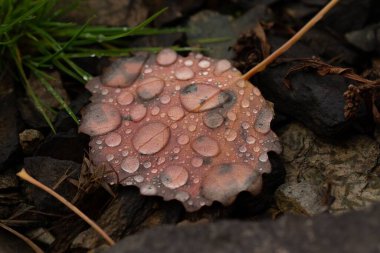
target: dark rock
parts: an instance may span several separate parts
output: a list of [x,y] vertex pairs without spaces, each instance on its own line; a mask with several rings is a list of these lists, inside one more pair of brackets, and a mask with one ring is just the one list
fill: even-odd
[[87,148],[89,139],[88,136],[82,134],[78,134],[75,129],[70,130],[72,131],[62,133],[52,134],[45,138],[44,142],[39,146],[35,154],[37,156],[48,156],[57,159],[74,161],[78,163],[82,162],[85,151]]
[[0,252],[3,253],[16,253],[14,252],[21,253],[34,253],[35,251],[31,248],[23,241],[2,228],[0,228]]
[[[70,201],[74,197],[78,190],[78,187],[69,182],[69,178],[78,179],[81,166],[82,165],[71,161],[59,160],[48,157],[29,157],[24,160],[25,164],[25,168],[31,176],[51,188]],[[34,204],[39,209],[53,211],[56,213],[66,212],[67,210],[60,202],[47,193],[30,184],[25,184],[25,188],[26,198]]]
[[0,80],[0,143],[0,170],[2,170],[5,163],[18,148],[18,132],[20,129],[20,122],[18,116],[18,112],[15,97],[14,88],[11,80],[1,75]]
[[345,35],[347,40],[353,45],[362,50],[366,52],[377,51],[379,54],[380,50],[380,22],[379,24],[371,25],[362,29],[350,32]]
[[19,134],[20,144],[25,155],[30,155],[32,154],[43,139],[44,138],[43,134],[39,131],[34,129],[25,129],[24,131]]
[[220,253],[227,252],[301,252],[339,252],[346,253],[379,252],[380,244],[378,237],[378,232],[380,228],[380,205],[378,204],[372,208],[364,211],[347,213],[336,217],[327,214],[311,219],[306,219],[301,217],[285,216],[276,221],[269,220],[260,222],[224,221],[216,223],[191,225],[178,227],[170,226],[161,227],[143,232],[123,239],[110,249],[103,253],[154,252],[164,252],[169,253],[176,252],[191,253],[195,252],[199,253],[208,252]]
[[[161,224],[178,222],[180,212],[178,206],[182,208],[178,202],[177,207],[169,202],[161,203],[161,208],[157,208],[157,201],[161,198],[155,198],[142,196],[136,188],[132,187],[125,187],[117,193],[116,198],[111,202],[97,221],[97,224],[101,226],[112,238],[116,240],[122,238],[122,236],[135,231],[141,226],[146,227]],[[72,248],[80,248],[91,249],[97,247],[104,241],[93,229],[89,229],[79,234],[72,243]]]
[[371,0],[363,0],[359,1],[355,0],[341,0],[324,18],[321,22],[323,24],[327,27],[334,30],[339,33],[345,33],[350,31],[357,30],[363,27],[367,21],[370,15],[371,9]]

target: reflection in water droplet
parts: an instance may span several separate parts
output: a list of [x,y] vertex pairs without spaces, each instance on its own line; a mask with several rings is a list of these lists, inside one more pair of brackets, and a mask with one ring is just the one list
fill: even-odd
[[186,184],[188,177],[189,176],[187,171],[184,167],[175,165],[171,165],[173,166],[166,167],[162,173],[160,175],[160,179],[163,185],[167,187],[167,188],[174,189],[178,188]]
[[129,173],[133,173],[136,172],[139,167],[139,159],[136,157],[128,157],[124,159],[121,164],[121,168],[125,171]]
[[115,147],[119,145],[120,145],[121,141],[122,138],[120,134],[113,132],[112,132],[108,134],[105,139],[105,144],[110,147]]
[[170,131],[169,127],[162,123],[158,122],[152,122],[138,129],[137,133],[133,136],[132,143],[134,147],[139,153],[144,154],[152,154],[156,153],[162,149],[167,143],[169,139],[170,135]]

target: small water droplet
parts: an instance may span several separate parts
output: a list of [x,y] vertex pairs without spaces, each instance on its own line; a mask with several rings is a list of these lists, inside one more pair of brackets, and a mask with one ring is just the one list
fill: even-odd
[[179,191],[181,192],[177,192],[175,196],[175,198],[179,201],[183,202],[187,201],[190,197],[190,196],[187,192]]
[[151,114],[154,116],[158,115],[160,111],[160,108],[158,106],[154,106],[151,110]]
[[190,139],[188,135],[180,135],[177,139],[177,143],[181,145],[187,145],[185,144],[189,143],[189,141]]
[[168,113],[169,118],[175,121],[179,120],[184,117],[185,113],[183,109],[179,106],[174,106],[169,108]]
[[156,194],[157,192],[157,188],[155,186],[148,184],[146,185],[144,185],[140,187],[140,193],[144,195],[151,196]]
[[164,95],[160,97],[160,102],[163,104],[168,104],[169,103],[171,99],[169,95]]
[[203,156],[208,157],[213,157],[218,155],[220,151],[219,145],[217,141],[214,139],[208,136],[199,136],[192,142],[191,146],[194,151]]
[[196,125],[190,125],[189,124],[188,129],[190,132],[194,132],[196,129]]
[[259,156],[258,160],[259,158],[259,161],[263,162],[267,162],[268,161],[268,157],[267,153],[263,153]]
[[235,130],[231,129],[228,129],[226,130],[224,135],[227,141],[233,141],[235,140],[237,136],[237,132]]
[[253,136],[249,136],[246,138],[246,142],[249,144],[253,144],[257,141],[256,140]]
[[142,120],[146,115],[147,111],[147,108],[142,104],[135,104],[131,109],[130,115],[133,121],[137,122]]
[[243,99],[241,103],[241,106],[244,108],[248,108],[250,104],[249,100],[245,99]]
[[197,168],[202,166],[203,164],[203,159],[199,157],[194,157],[193,159],[192,157],[191,164],[191,165]]
[[234,112],[230,111],[227,113],[227,118],[231,121],[235,121],[237,117],[237,116]]
[[179,80],[188,80],[194,77],[194,73],[190,68],[186,67],[182,67],[178,69],[175,72],[175,77]]
[[138,183],[140,183],[144,181],[144,177],[140,175],[136,175],[135,177],[134,175],[134,180]]
[[243,122],[241,125],[242,128],[246,130],[249,128],[250,124],[247,122]]
[[245,153],[247,150],[246,146],[244,145],[239,147],[239,151],[242,153]]
[[220,75],[231,68],[232,67],[231,63],[227,60],[225,59],[223,59],[216,62],[216,66],[214,72],[214,74],[218,76],[219,75]]
[[185,60],[184,65],[189,67],[193,65],[193,61],[189,59],[187,60]]
[[132,103],[134,99],[134,98],[133,94],[128,91],[123,91],[117,98],[117,102],[121,105],[128,105]]
[[113,160],[114,159],[114,155],[112,154],[107,154],[106,156],[106,160],[109,162]]
[[202,68],[206,68],[210,67],[211,63],[207,60],[201,60],[198,64],[199,67]]
[[156,59],[157,63],[161,65],[166,66],[173,64],[176,60],[178,55],[177,54],[174,50],[167,48],[162,50],[157,54],[157,55]]

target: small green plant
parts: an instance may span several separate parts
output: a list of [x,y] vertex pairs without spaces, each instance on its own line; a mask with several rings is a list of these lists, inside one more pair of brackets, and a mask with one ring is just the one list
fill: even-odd
[[26,92],[37,109],[42,115],[52,130],[55,132],[52,121],[47,112],[54,110],[41,99],[32,88],[29,78],[34,76],[44,87],[60,104],[76,123],[80,123],[68,105],[51,84],[54,77],[48,74],[47,70],[56,69],[70,76],[81,83],[87,82],[92,76],[75,63],[75,58],[114,56],[126,56],[135,50],[156,51],[160,48],[127,48],[124,38],[131,36],[140,36],[170,33],[184,31],[180,28],[174,28],[158,29],[145,27],[167,9],[162,9],[135,27],[109,27],[89,25],[89,21],[83,25],[60,21],[61,16],[71,10],[74,6],[62,9],[56,9],[57,0],[0,0],[0,72],[13,73],[13,77],[24,86]]

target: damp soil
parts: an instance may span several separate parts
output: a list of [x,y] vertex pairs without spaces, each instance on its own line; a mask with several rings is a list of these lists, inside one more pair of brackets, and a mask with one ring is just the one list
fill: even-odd
[[[232,204],[224,206],[218,202],[189,213],[178,200],[164,201],[161,197],[141,195],[138,187],[105,183],[103,170],[93,170],[88,159],[90,137],[78,131],[78,125],[62,110],[58,110],[54,123],[57,133],[53,133],[34,107],[22,88],[6,73],[0,76],[0,222],[30,238],[46,252],[164,252],[187,252],[193,248],[200,252],[240,252],[248,249],[257,252],[320,252],[339,247],[339,252],[378,252],[379,246],[377,239],[371,235],[380,228],[378,219],[380,212],[380,121],[378,87],[376,80],[380,79],[380,18],[380,3],[376,0],[341,0],[339,4],[298,43],[264,71],[250,79],[265,98],[273,103],[275,115],[271,125],[283,146],[282,154],[268,153],[273,172],[263,175],[263,189],[256,197],[247,192],[241,192]],[[144,1],[88,0],[82,2],[80,7],[65,18],[82,24],[94,13],[98,13],[92,23],[110,26],[132,26],[141,22],[156,11],[167,6],[169,10],[152,23],[156,27],[184,26],[187,32],[145,38],[137,37],[126,41],[126,46],[149,46],[166,47],[174,45],[204,48],[203,54],[214,58],[227,59],[239,70],[244,73],[281,45],[326,4],[327,0],[256,0],[200,1]],[[82,220],[49,195],[18,179],[16,174],[21,168],[65,197],[100,225],[118,244],[111,248]],[[82,85],[62,73],[55,72],[58,81],[54,86],[80,118],[82,108],[90,103],[90,92]],[[0,253],[33,252],[27,245],[0,227]],[[76,62],[95,77],[104,73],[110,65],[119,59],[89,58]],[[163,87],[159,81],[153,80],[155,89],[141,90],[142,98],[147,100]],[[210,114],[206,123],[211,128],[219,126],[221,118]],[[38,95],[46,98],[46,103],[54,107],[59,105],[35,85]],[[362,240],[351,246],[351,240],[345,241],[337,238],[356,238],[357,229],[361,231]],[[193,86],[188,86],[180,92],[190,92]],[[123,96],[123,102],[128,103],[131,97]],[[318,239],[303,238],[308,233]],[[110,142],[119,141],[111,137]],[[179,115],[175,110],[172,116]]]

